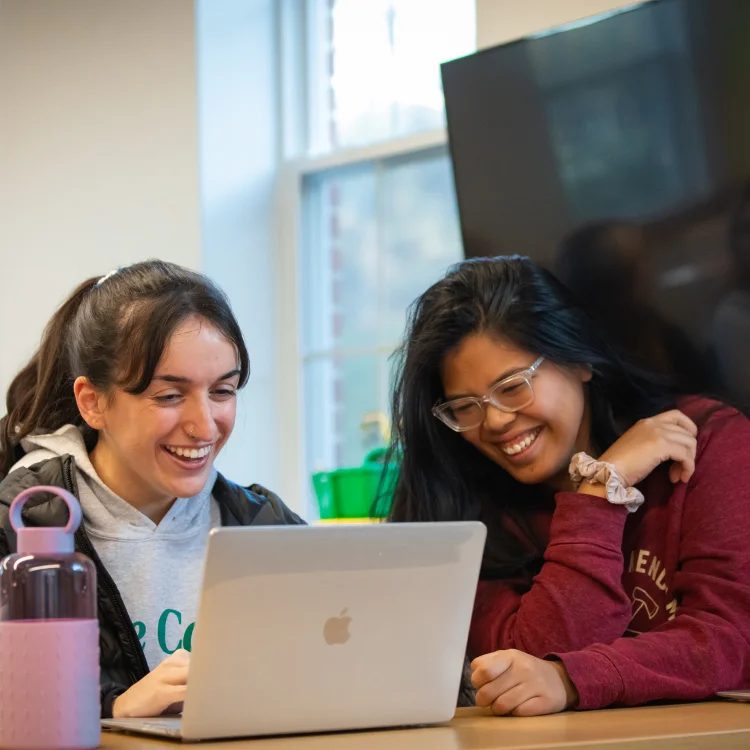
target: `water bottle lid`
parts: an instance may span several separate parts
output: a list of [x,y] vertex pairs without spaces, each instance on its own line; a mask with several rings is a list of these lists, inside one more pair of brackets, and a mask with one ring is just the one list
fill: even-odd
[[[35,486],[22,491],[14,500],[10,509],[10,522],[18,537],[17,550],[19,554],[72,554],[75,548],[74,541],[74,535],[82,520],[82,513],[80,505],[76,497],[66,490],[55,486]],[[66,527],[25,527],[22,518],[22,508],[27,499],[38,493],[50,493],[58,496],[67,504],[69,511],[69,519]]]

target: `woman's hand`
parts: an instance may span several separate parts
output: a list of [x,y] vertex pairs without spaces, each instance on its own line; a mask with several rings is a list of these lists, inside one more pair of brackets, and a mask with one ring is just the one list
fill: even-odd
[[164,713],[181,713],[186,689],[190,657],[187,651],[179,649],[167,658],[145,677],[139,681],[116,699],[113,705],[113,718],[144,718],[158,716]]
[[491,707],[492,712],[497,715],[532,716],[560,712],[575,705],[578,701],[578,693],[561,662],[544,660],[516,650],[502,650],[479,657],[472,662],[472,683],[477,690],[476,705],[482,707]]
[[598,460],[615,465],[626,487],[635,486],[644,479],[663,462],[672,461],[669,471],[670,480],[674,483],[689,481],[694,472],[697,443],[697,428],[693,421],[680,411],[673,410],[638,422],[618,439]]

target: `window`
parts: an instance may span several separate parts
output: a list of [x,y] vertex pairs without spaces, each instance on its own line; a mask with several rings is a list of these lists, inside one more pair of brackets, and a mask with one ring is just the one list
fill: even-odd
[[475,50],[475,0],[322,0],[314,0],[312,7],[317,23],[313,25],[311,99],[315,103],[311,151],[317,153],[366,144],[444,127],[445,122],[440,70],[441,62],[469,54]]
[[[451,164],[447,143],[439,63],[475,50],[475,0],[308,0],[304,23],[297,19],[294,34],[304,34],[306,44],[286,44],[292,67],[305,76],[305,131],[290,135],[291,152],[306,154],[301,161],[288,163],[281,191],[281,267],[295,271],[281,274],[281,297],[296,294],[296,312],[282,309],[280,347],[283,383],[279,417],[285,436],[287,482],[284,492],[304,496],[308,518],[316,514],[310,477],[315,471],[361,465],[368,451],[382,444],[383,418],[388,419],[393,363],[391,356],[402,340],[409,305],[463,255]],[[287,364],[295,361],[296,381],[289,380]],[[303,46],[306,50],[302,66],[298,53]],[[303,106],[292,95],[290,107]],[[291,116],[285,127],[295,128]]]
[[326,468],[361,464],[365,455],[378,441],[377,431],[363,429],[379,413],[387,414],[390,388],[390,356],[401,341],[409,303],[463,256],[450,162],[445,146],[419,153],[341,168],[308,177],[304,183],[305,243],[302,256],[303,360],[303,372],[308,472]]

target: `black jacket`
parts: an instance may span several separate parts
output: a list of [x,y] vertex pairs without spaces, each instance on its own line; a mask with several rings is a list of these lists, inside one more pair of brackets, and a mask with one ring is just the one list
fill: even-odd
[[[114,699],[149,673],[149,669],[138,638],[117,587],[98,556],[82,524],[75,536],[76,550],[90,558],[97,567],[97,584],[98,614],[100,628],[101,702],[102,718],[111,717]],[[259,485],[244,488],[229,482],[219,473],[212,493],[220,507],[222,526],[278,525],[303,524],[302,520],[285,506],[277,496]],[[16,536],[9,522],[9,508],[14,498],[24,489],[35,486],[50,485],[63,488],[78,496],[75,461],[71,455],[46,460],[29,468],[20,468],[8,475],[0,484],[0,558],[16,551]],[[25,503],[23,515],[24,524],[30,526],[64,526],[68,519],[67,506],[59,497],[41,493]]]

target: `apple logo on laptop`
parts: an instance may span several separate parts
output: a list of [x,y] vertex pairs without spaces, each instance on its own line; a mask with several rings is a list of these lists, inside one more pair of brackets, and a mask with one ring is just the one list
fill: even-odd
[[325,623],[323,631],[324,639],[328,645],[344,645],[350,638],[349,626],[352,618],[347,615],[348,608],[345,608],[338,617],[331,617]]

